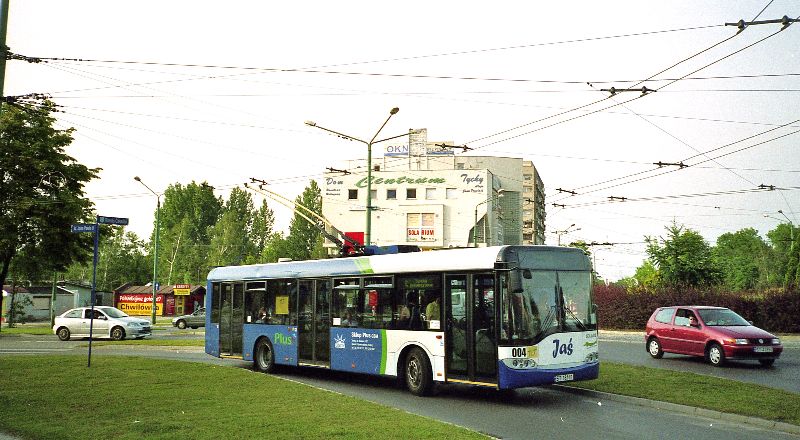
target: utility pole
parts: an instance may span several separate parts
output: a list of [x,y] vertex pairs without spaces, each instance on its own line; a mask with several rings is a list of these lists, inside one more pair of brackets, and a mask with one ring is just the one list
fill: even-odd
[[[7,24],[8,20],[9,4],[10,0],[0,0],[0,51],[3,53],[0,53],[0,98],[5,97],[4,92],[4,84],[6,61],[7,54],[9,49],[6,45]],[[0,105],[0,114],[2,114],[2,105]]]

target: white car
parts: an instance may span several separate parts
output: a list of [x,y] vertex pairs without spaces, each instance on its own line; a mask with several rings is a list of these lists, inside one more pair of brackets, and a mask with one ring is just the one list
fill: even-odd
[[[89,307],[83,307],[72,309],[55,318],[55,323],[52,330],[63,342],[73,337],[90,337],[90,323],[91,325],[91,337],[108,337],[114,340],[121,340],[127,337],[132,337],[138,339],[152,335],[151,322],[146,320],[129,316],[117,308],[106,306],[98,306],[93,309]],[[90,319],[93,313],[94,318]]]

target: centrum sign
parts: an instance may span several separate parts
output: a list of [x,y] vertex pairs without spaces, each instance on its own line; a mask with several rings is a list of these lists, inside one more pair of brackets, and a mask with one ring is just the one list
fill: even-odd
[[188,295],[190,294],[191,286],[190,284],[175,284],[173,290],[173,294],[176,295]]
[[[386,178],[376,177],[372,176],[372,185],[379,185],[384,184],[389,185],[398,184],[409,184],[407,185],[431,183],[432,184],[441,184],[446,183],[446,178],[412,178],[404,176],[396,178]],[[357,187],[362,188],[367,187],[367,177],[360,179],[356,184]]]

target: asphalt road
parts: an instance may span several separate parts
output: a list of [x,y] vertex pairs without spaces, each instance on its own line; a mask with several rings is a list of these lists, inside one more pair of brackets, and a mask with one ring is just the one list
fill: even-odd
[[621,363],[688,372],[753,383],[761,385],[800,393],[800,337],[796,336],[783,337],[784,350],[781,356],[772,367],[762,367],[757,361],[730,361],[721,368],[712,367],[701,358],[666,353],[662,359],[653,359],[645,350],[644,333],[600,332],[600,359]]
[[[389,379],[311,369],[283,369],[278,376],[328,390],[369,400],[417,414],[462,426],[500,438],[540,439],[568,439],[600,436],[605,439],[677,438],[706,439],[797,439],[798,436],[745,424],[669,411],[654,405],[644,405],[575,394],[558,387],[547,387],[518,390],[512,393],[502,393],[484,389],[459,386],[441,386],[437,395],[429,398],[415,397]],[[756,376],[765,369],[736,366],[716,370],[700,362],[676,357],[658,362],[649,358],[640,344],[619,339],[618,335],[602,336],[601,357],[611,360],[630,358],[632,363],[653,361],[657,367],[687,370],[687,365],[715,375],[715,370]],[[217,359],[203,353],[199,347],[175,348],[114,345],[95,347],[94,356],[113,354],[142,356],[210,363],[240,368],[250,368],[250,362]],[[17,354],[43,354],[52,353],[86,355],[86,340],[62,342],[51,336],[3,337],[0,347],[0,357]],[[781,359],[769,372],[785,370],[780,365]],[[259,373],[254,373],[254,380],[258,380]]]

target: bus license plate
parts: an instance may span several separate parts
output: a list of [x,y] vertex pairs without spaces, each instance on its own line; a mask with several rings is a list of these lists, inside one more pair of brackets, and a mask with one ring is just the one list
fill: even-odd
[[556,375],[555,378],[555,382],[559,382],[572,381],[574,380],[574,374],[564,374],[560,375]]
[[769,353],[773,352],[773,347],[754,347],[754,351],[756,352],[760,352]]

